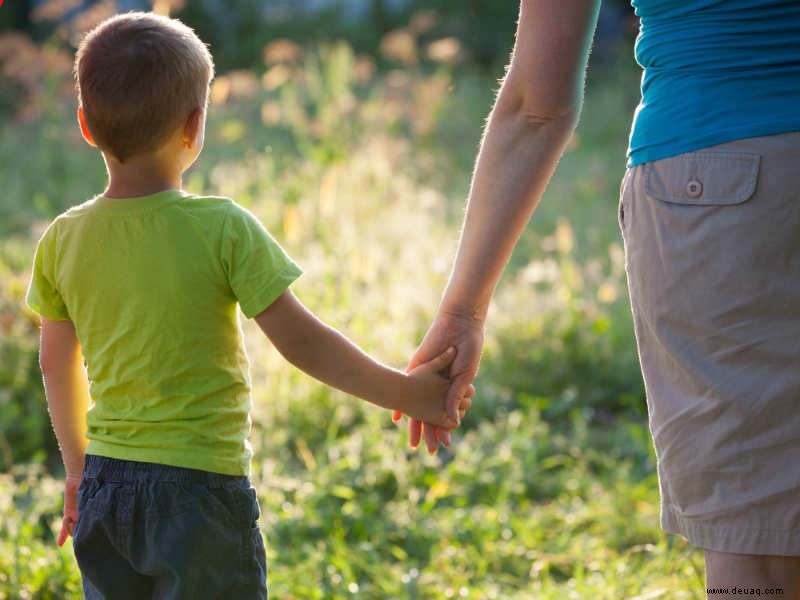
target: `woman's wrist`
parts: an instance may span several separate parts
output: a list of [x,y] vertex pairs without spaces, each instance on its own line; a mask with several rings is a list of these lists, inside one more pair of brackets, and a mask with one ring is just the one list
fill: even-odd
[[472,305],[462,305],[450,302],[443,302],[440,307],[438,313],[442,316],[447,318],[476,326],[483,326],[485,322],[488,311],[488,306]]
[[493,287],[487,290],[483,285],[477,289],[473,286],[464,284],[458,277],[458,266],[456,266],[441,299],[438,311],[439,315],[451,318],[458,321],[483,325],[486,319],[493,291]]

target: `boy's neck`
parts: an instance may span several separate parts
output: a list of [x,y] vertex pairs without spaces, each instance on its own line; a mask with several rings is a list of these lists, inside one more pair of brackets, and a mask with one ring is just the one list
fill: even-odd
[[149,157],[132,157],[124,163],[120,163],[112,158],[106,157],[106,164],[109,177],[109,183],[102,196],[109,198],[125,198],[145,196],[171,189],[180,189],[182,184],[181,169]]

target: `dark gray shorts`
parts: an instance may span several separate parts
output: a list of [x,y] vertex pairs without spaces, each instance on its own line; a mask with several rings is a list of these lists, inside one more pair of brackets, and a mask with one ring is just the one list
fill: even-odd
[[91,456],[87,456],[83,479],[78,495],[79,517],[74,536],[74,552],[82,574],[86,598],[115,600],[170,599],[267,599],[265,547],[258,524],[259,510],[255,492],[246,477],[231,476],[171,466]]

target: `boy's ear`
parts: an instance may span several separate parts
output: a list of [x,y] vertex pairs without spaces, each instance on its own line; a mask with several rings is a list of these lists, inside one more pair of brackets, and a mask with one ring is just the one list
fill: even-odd
[[183,141],[185,147],[190,148],[195,144],[203,124],[204,109],[201,107],[197,107],[188,116],[183,129]]
[[79,106],[77,111],[77,115],[80,128],[83,137],[87,143],[94,147],[97,147],[97,144],[94,139],[86,124],[85,117],[83,110],[81,106]]

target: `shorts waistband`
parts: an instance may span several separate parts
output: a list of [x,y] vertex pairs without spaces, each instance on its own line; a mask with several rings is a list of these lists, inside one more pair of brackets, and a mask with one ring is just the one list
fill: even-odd
[[245,481],[246,477],[216,473],[162,464],[119,459],[94,455],[86,455],[83,474],[84,478],[93,478],[104,481],[113,482],[125,482],[148,481],[198,483],[204,484],[214,487],[220,487],[227,483]]

